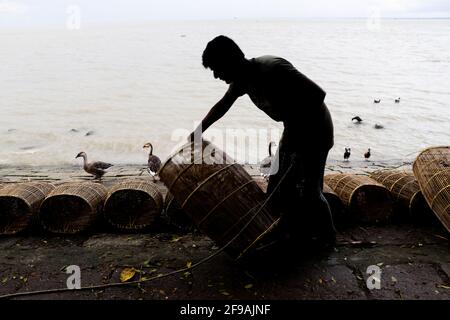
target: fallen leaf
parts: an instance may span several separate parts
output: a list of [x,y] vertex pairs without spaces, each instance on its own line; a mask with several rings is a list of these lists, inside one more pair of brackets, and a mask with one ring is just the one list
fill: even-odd
[[120,281],[123,282],[129,281],[131,279],[135,276],[136,272],[137,271],[133,268],[126,268],[124,269],[123,269],[120,275]]
[[245,287],[243,288],[247,289],[251,289],[253,286],[254,285],[250,283],[250,284],[245,285]]
[[382,262],[380,263],[379,263],[376,265],[380,267],[383,266],[384,263]]
[[331,280],[335,283],[336,283],[336,279],[333,277],[331,277]]
[[221,294],[227,296],[231,295],[227,292],[225,291],[224,291],[222,291]]
[[191,260],[190,262],[189,260],[186,264],[187,268],[191,268],[192,264]]
[[393,282],[397,282],[397,279],[393,276],[391,276],[391,281]]
[[438,285],[439,288],[450,289],[450,286],[442,285]]

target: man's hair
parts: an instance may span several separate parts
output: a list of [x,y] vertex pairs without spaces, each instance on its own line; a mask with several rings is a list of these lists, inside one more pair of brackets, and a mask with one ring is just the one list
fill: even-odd
[[202,58],[203,67],[211,69],[218,65],[229,64],[240,60],[245,57],[244,53],[234,41],[226,36],[220,35],[215,38],[208,43],[203,53]]

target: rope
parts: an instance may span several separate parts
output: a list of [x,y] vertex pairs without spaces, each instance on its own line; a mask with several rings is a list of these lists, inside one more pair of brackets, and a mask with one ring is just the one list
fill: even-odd
[[259,209],[235,236],[221,248],[214,253],[201,260],[193,265],[164,274],[156,276],[146,279],[120,283],[112,283],[108,284],[83,287],[79,289],[71,289],[65,288],[42,290],[26,292],[20,292],[11,294],[1,295],[0,299],[7,299],[15,297],[36,295],[43,294],[82,291],[107,288],[125,286],[144,283],[164,278],[187,271],[190,271],[204,263],[212,259],[222,252],[237,239],[265,206],[275,193],[292,168],[294,163],[292,162],[271,193],[264,201]]

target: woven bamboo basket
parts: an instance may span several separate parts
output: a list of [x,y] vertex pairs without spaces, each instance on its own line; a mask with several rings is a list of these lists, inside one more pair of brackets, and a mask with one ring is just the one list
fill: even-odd
[[413,164],[413,171],[419,183],[422,192],[428,204],[435,214],[442,223],[446,229],[450,232],[450,146],[444,146],[440,147],[434,147],[426,149],[419,154]]
[[344,208],[342,201],[339,197],[334,191],[334,190],[325,183],[324,182],[323,189],[323,193],[330,207],[334,222],[341,223],[344,218],[343,212]]
[[116,184],[110,189],[106,198],[104,208],[104,214],[107,221],[114,227],[124,230],[140,230],[145,228],[151,226],[160,215],[163,207],[163,199],[161,193],[154,183],[141,179],[127,179]]
[[254,176],[252,177],[256,183],[265,194],[267,192],[268,182],[264,177],[260,176]]
[[193,144],[186,144],[177,152],[168,158],[160,170],[159,176],[175,199],[194,222],[198,228],[212,239],[220,246],[229,245],[224,250],[234,258],[239,258],[252,249],[275,227],[279,219],[267,206],[263,206],[266,199],[265,195],[245,169],[231,159],[222,151],[206,140],[202,144],[193,148]]
[[0,234],[14,234],[26,228],[36,216],[40,205],[45,198],[54,188],[54,186],[50,184],[41,182],[32,182],[28,183],[23,183],[4,185],[0,190]]
[[43,227],[50,232],[66,234],[74,234],[85,230],[99,220],[101,216],[103,204],[107,194],[106,188],[102,185],[98,183],[87,182],[85,183],[69,183],[58,186],[48,195],[41,205],[39,218]]
[[431,211],[420,189],[419,183],[412,172],[401,171],[399,170],[380,170],[370,174],[370,177],[388,188],[392,195],[394,200],[398,206],[399,211],[407,213],[409,218],[415,220],[427,217]]
[[173,226],[181,231],[190,232],[195,229],[195,225],[184,210],[182,209],[180,204],[176,201],[171,193],[167,193],[165,200],[164,207],[164,213],[166,217],[167,223],[172,226]]
[[332,188],[342,201],[345,206],[348,207],[351,219],[366,224],[373,224],[384,223],[390,220],[393,213],[393,199],[388,189],[381,184],[366,176],[351,174],[331,174],[325,176],[324,180],[327,185]]

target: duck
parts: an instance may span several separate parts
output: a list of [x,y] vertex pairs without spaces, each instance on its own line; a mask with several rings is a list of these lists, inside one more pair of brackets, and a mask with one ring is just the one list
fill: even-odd
[[399,97],[395,99],[395,103],[400,103],[400,97]]
[[104,171],[114,165],[100,161],[89,163],[88,163],[87,159],[87,155],[86,153],[82,151],[82,152],[78,153],[75,159],[81,157],[82,157],[84,161],[83,168],[87,173],[94,175],[94,179],[101,179],[101,178],[106,172],[107,171]]
[[356,116],[351,119],[352,121],[356,120],[357,125],[358,124],[362,122],[363,120],[358,116]]
[[376,123],[374,126],[375,129],[382,129],[385,127],[383,125]]
[[271,141],[268,146],[268,157],[264,158],[260,163],[260,168],[261,176],[265,177],[263,178],[268,178],[269,176],[271,166],[273,158],[272,151],[272,146],[275,146],[276,144],[275,142]]
[[148,167],[147,169],[153,179],[154,182],[155,180],[155,176],[157,176],[162,163],[159,157],[155,155],[153,155],[153,148],[152,144],[149,142],[145,144],[144,144],[143,148],[150,148],[150,151],[148,157]]
[[344,157],[344,161],[348,161],[349,158],[351,154],[351,148],[345,148]]
[[374,103],[380,103],[381,101],[381,99],[374,99]]
[[371,155],[371,150],[369,147],[368,150],[364,155],[364,157],[367,161],[370,157]]

